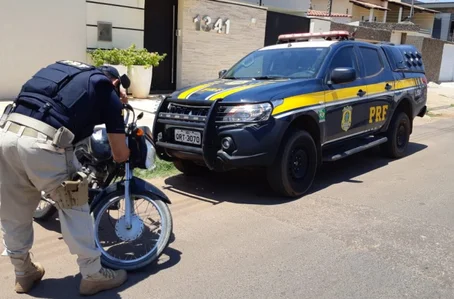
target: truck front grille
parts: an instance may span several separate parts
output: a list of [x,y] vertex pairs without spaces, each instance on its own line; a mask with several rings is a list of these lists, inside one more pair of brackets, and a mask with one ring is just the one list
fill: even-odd
[[166,108],[162,109],[159,114],[159,118],[164,119],[170,119],[183,121],[194,122],[206,122],[210,106],[200,106],[184,104],[170,102]]

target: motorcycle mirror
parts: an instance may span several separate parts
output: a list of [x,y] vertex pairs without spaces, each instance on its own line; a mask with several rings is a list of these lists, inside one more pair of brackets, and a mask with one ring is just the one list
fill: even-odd
[[142,119],[144,115],[144,113],[142,112],[138,115],[137,120],[138,120]]

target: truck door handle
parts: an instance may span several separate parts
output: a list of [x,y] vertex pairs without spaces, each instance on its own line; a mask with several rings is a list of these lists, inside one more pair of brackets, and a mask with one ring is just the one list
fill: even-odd
[[357,94],[357,95],[361,97],[365,95],[367,93],[361,89],[360,89]]
[[387,90],[389,90],[393,87],[391,85],[387,83],[385,86],[386,91]]

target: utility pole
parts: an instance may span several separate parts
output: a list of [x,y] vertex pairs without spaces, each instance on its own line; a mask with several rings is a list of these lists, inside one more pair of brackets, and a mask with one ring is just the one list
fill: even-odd
[[414,8],[414,0],[412,0],[411,4],[410,17],[410,21],[413,22]]
[[328,16],[331,16],[332,10],[332,0],[328,0],[328,10],[327,8],[328,12]]

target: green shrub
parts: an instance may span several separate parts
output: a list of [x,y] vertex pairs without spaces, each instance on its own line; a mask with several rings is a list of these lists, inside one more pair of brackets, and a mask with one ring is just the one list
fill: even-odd
[[126,49],[119,49],[117,48],[105,50],[103,49],[98,49],[89,52],[95,66],[100,66],[104,64],[123,65],[129,67],[133,65],[140,65],[146,68],[152,67],[157,67],[161,61],[165,59],[167,55],[166,53],[161,55],[156,52],[149,52],[145,49],[137,49],[135,43]]

